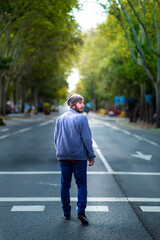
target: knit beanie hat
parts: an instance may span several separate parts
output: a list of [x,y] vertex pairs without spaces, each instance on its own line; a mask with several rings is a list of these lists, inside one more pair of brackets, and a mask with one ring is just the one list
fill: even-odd
[[75,93],[73,95],[72,93],[69,97],[67,102],[68,106],[72,107],[78,103],[80,101],[85,99],[80,95]]

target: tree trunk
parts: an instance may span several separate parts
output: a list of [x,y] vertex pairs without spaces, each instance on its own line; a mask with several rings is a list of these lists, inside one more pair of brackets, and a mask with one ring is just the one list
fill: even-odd
[[16,80],[15,87],[15,96],[16,94],[15,98],[17,107],[19,110],[19,99],[18,86],[18,80]]
[[0,95],[1,99],[0,100],[0,114],[4,116],[5,114],[5,101],[4,86],[4,76],[2,76],[0,80],[0,93],[1,91]]
[[97,108],[96,103],[96,84],[93,82],[92,86],[93,90],[93,111],[95,112]]
[[38,88],[36,88],[34,92],[34,105],[37,110],[38,108]]
[[156,81],[158,82],[155,84],[156,98],[156,107],[157,121],[156,121],[158,129],[160,126],[160,81]]
[[148,110],[148,106],[146,100],[146,88],[145,84],[143,84],[144,88],[144,105],[145,113],[144,118],[144,122],[148,122],[147,123],[149,122]]
[[[156,112],[157,116],[156,117],[157,119],[156,124],[157,122],[157,127],[160,127],[160,57],[158,57],[157,60],[157,82],[155,84],[156,100]],[[160,51],[160,44],[159,42],[158,50]]]
[[24,113],[25,97],[25,90],[24,77],[22,77],[21,80],[21,113]]
[[145,98],[144,94],[145,96],[144,90],[145,92],[144,88],[144,84],[141,84],[140,87],[141,98],[140,103],[141,101],[140,108],[140,120],[144,120],[145,116],[145,110],[144,112],[145,106],[145,101],[144,103],[145,99]]
[[2,96],[1,98],[2,94],[2,88],[1,83],[2,79],[1,81],[1,75],[0,77],[0,116],[1,114],[1,102]]
[[19,97],[18,99],[18,82],[16,79],[14,82],[15,86],[14,95],[14,106],[18,109],[19,108],[18,105],[19,102],[18,101]]

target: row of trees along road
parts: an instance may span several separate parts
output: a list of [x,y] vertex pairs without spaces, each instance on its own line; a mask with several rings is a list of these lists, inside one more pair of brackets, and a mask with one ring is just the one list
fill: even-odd
[[24,102],[29,99],[29,103],[35,106],[41,101],[47,101],[51,102],[55,99],[65,98],[67,93],[67,87],[68,87],[66,79],[73,64],[77,51],[78,46],[81,44],[81,37],[78,25],[75,20],[72,13],[73,8],[79,8],[78,0],[67,1],[47,0],[37,1],[39,0],[0,0],[0,114],[4,115],[6,101],[13,98],[15,106],[21,103],[21,111],[24,112]]
[[105,102],[113,102],[115,96],[134,97],[138,105],[140,102],[140,115],[141,119],[148,120],[144,97],[146,93],[152,94],[152,100],[149,106],[151,122],[154,114],[156,112],[157,126],[160,127],[160,0],[109,0],[102,4],[100,0],[96,0],[102,6],[106,13],[106,22],[102,24],[95,30],[90,31],[89,33],[84,35],[84,41],[85,43],[82,52],[79,67],[82,77],[81,81],[77,87],[77,91],[85,95],[87,101],[93,100],[95,109],[103,107]]

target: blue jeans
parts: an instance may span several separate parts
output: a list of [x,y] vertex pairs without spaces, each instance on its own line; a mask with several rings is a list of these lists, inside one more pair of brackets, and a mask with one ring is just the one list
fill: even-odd
[[85,210],[87,202],[87,161],[79,160],[78,160],[74,162],[68,160],[65,161],[60,161],[61,173],[61,196],[62,208],[64,212],[64,214],[70,214],[71,210],[70,201],[70,190],[72,177],[72,173],[73,171],[74,175],[78,190],[78,200],[77,205],[78,209],[77,212],[85,212]]

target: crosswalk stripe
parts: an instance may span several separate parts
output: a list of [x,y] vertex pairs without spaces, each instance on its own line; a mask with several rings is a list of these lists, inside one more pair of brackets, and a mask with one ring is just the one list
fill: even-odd
[[[22,205],[18,206],[14,206],[11,208],[11,212],[40,212],[44,211],[45,207],[44,205]],[[85,210],[85,211],[90,212],[109,212],[109,210],[108,206],[102,206],[96,205],[98,206],[87,206]],[[160,206],[139,206],[142,211],[145,212],[160,212]],[[77,207],[76,208],[77,210]]]
[[36,212],[34,211],[38,212],[36,211],[40,212],[38,211],[44,211],[45,206],[41,206],[37,205],[39,206],[31,205],[33,206],[13,206],[11,210],[13,212],[26,212],[30,211],[28,212],[32,211]]
[[109,212],[109,210],[108,206],[87,206],[85,210],[85,211],[92,212]]
[[140,206],[141,210],[144,212],[160,212],[160,206]]

